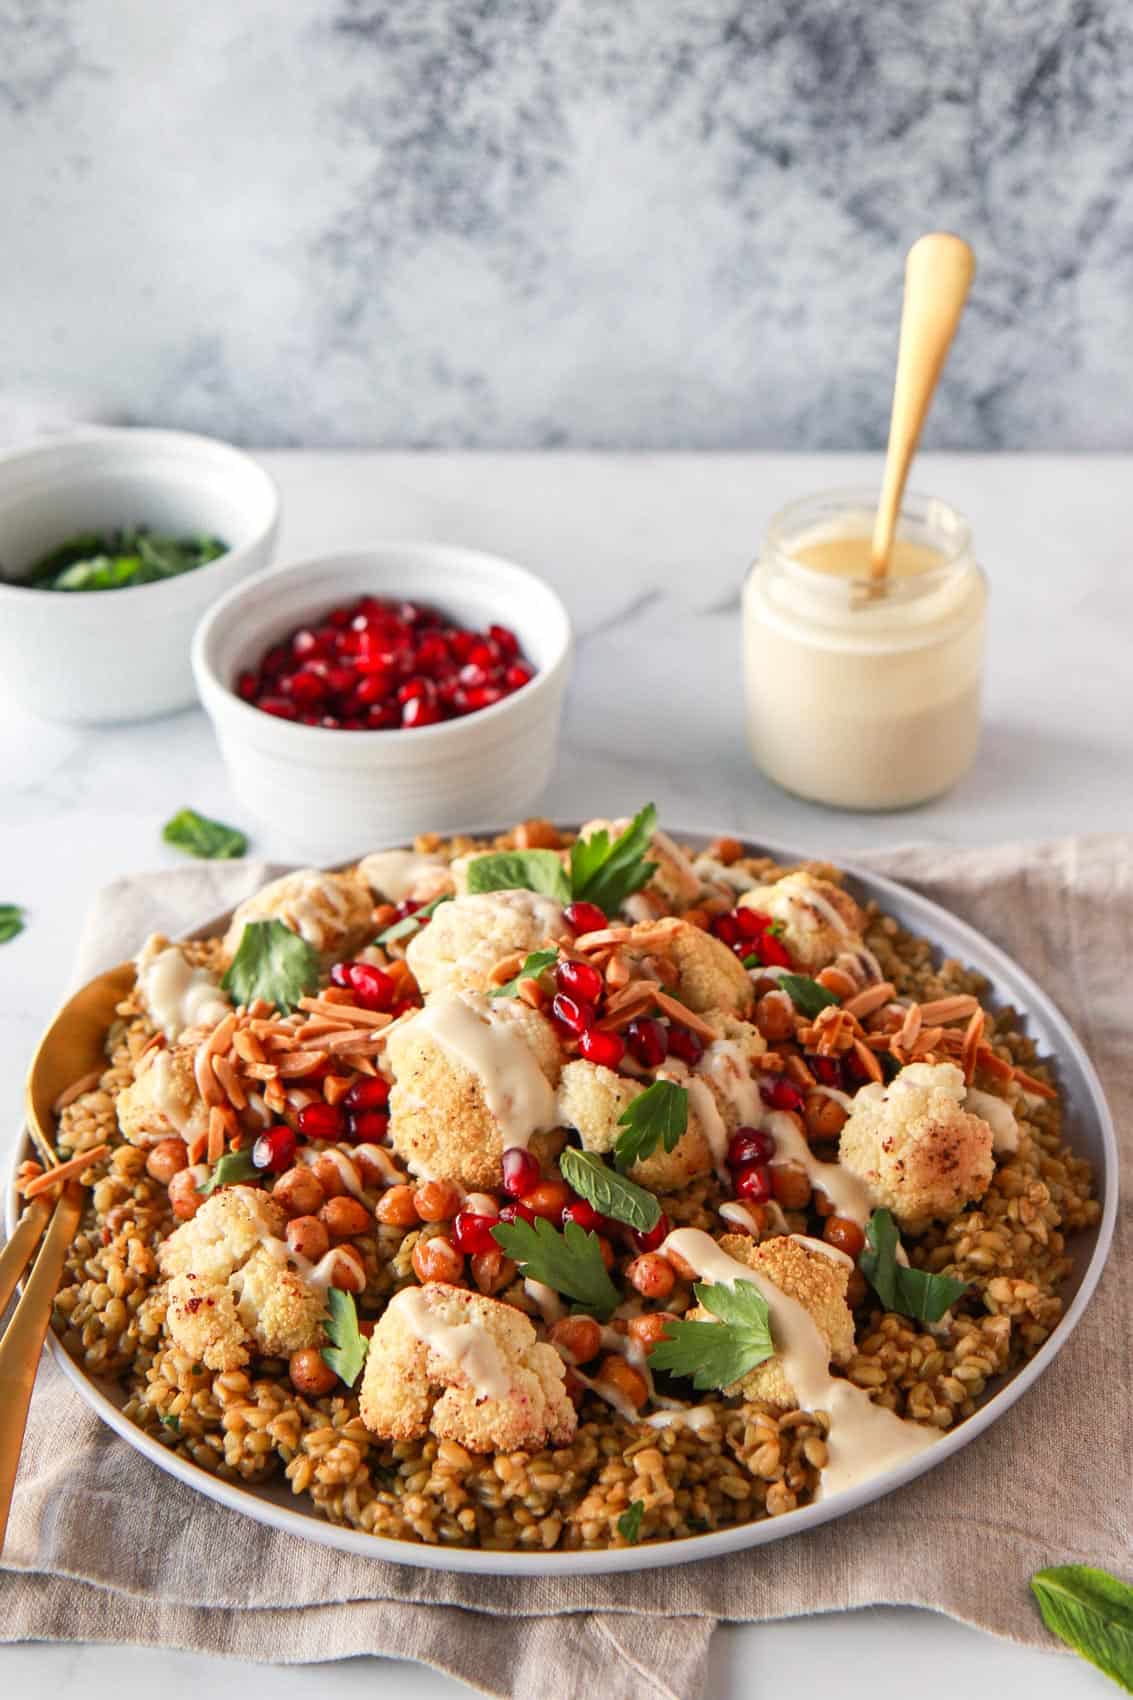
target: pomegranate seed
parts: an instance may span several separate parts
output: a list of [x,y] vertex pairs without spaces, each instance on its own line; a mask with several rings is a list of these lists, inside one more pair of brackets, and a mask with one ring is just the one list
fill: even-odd
[[564,992],[558,992],[552,1002],[552,1016],[558,1025],[571,1035],[579,1036],[592,1026],[596,1018],[596,1011],[591,1003]]
[[669,1033],[665,1025],[655,1018],[641,1017],[631,1022],[626,1031],[626,1037],[630,1051],[638,1061],[648,1068],[656,1068],[666,1059],[669,1049]]
[[435,703],[428,701],[424,698],[419,697],[411,700],[404,705],[402,712],[402,725],[406,728],[431,725],[441,721],[441,711]]
[[431,633],[421,641],[416,650],[415,665],[422,671],[434,674],[448,668],[450,661],[448,646],[442,636],[437,633]]
[[730,1166],[739,1167],[752,1163],[766,1164],[775,1151],[775,1141],[771,1135],[761,1130],[746,1126],[740,1126],[730,1139],[727,1152],[727,1160]]
[[757,951],[764,965],[791,968],[792,958],[780,938],[767,931],[759,940]]
[[357,1143],[380,1142],[388,1135],[389,1117],[387,1113],[376,1109],[353,1112],[350,1117],[350,1136]]
[[654,1227],[647,1232],[631,1230],[630,1238],[639,1253],[655,1251],[662,1243],[670,1231],[670,1223],[668,1218],[663,1212]]
[[625,1053],[625,1041],[618,1034],[611,1032],[603,1032],[595,1028],[589,1028],[579,1036],[579,1048],[583,1057],[597,1065],[615,1069],[620,1065]]
[[260,698],[256,706],[265,712],[281,719],[294,721],[297,717],[297,710],[294,704],[285,697],[277,696],[266,696]]
[[298,657],[304,659],[323,654],[324,645],[315,632],[304,628],[296,632],[291,639],[291,646],[293,653]]
[[734,910],[734,918],[742,934],[749,939],[755,939],[768,930],[771,924],[771,919],[761,913],[750,908],[741,907]]
[[387,1011],[397,995],[395,983],[389,974],[376,965],[358,962],[352,962],[345,965],[348,985],[358,1003],[365,1009],[380,1012]]
[[509,1223],[519,1219],[532,1223],[537,1219],[535,1212],[518,1200],[510,1200],[501,1207],[498,1221]]
[[380,672],[372,672],[364,675],[358,682],[352,694],[353,705],[369,707],[380,703],[389,693],[392,682],[388,675]]
[[541,1175],[538,1162],[529,1151],[521,1147],[512,1147],[504,1150],[502,1160],[503,1188],[513,1198],[522,1198],[541,1183]]
[[500,700],[504,693],[497,687],[488,685],[466,690],[465,697],[469,711],[475,711],[492,706]]
[[397,692],[397,700],[403,706],[416,699],[421,698],[432,701],[434,687],[430,680],[420,675],[416,675],[406,680],[399,688]]
[[285,671],[290,666],[291,654],[286,645],[277,645],[269,648],[261,663],[262,671],[269,676],[274,677]]
[[762,1098],[771,1108],[781,1111],[802,1112],[804,1100],[801,1090],[785,1079],[781,1078],[767,1083],[762,1083],[760,1089]]
[[504,675],[504,682],[507,688],[512,691],[518,690],[528,683],[534,677],[533,670],[524,663],[514,663],[507,668]]
[[567,905],[564,910],[564,918],[575,934],[579,935],[607,928],[607,919],[602,910],[592,903],[577,900]]
[[380,1076],[361,1078],[354,1082],[343,1101],[349,1111],[375,1109],[383,1109],[388,1102],[391,1088],[390,1083]]
[[689,1029],[678,1024],[672,1024],[668,1031],[669,1054],[693,1068],[700,1061],[704,1048],[703,1043],[698,1036]]
[[237,685],[237,693],[244,701],[253,701],[260,687],[260,678],[256,672],[243,672],[239,677]]
[[607,1226],[607,1219],[602,1215],[586,1200],[578,1199],[567,1204],[563,1211],[563,1222],[574,1222],[585,1230],[603,1232]]
[[332,985],[345,989],[349,988],[350,983],[347,970],[353,965],[348,963],[334,963],[330,970],[330,978]]
[[562,959],[555,968],[555,976],[558,987],[573,998],[581,999],[595,1005],[603,994],[604,982],[601,973],[591,964]]
[[401,718],[397,705],[391,702],[384,702],[373,706],[368,710],[366,718],[366,728],[373,730],[384,730],[396,728],[401,724]]
[[351,616],[350,610],[343,608],[339,608],[331,611],[325,618],[328,624],[336,628],[348,626]]
[[346,1117],[341,1107],[325,1102],[315,1102],[303,1106],[298,1113],[299,1131],[308,1139],[335,1140],[341,1138],[346,1126]]
[[488,626],[488,636],[493,641],[500,656],[507,661],[518,655],[519,645],[514,632],[507,628],[497,624],[493,624]]
[[255,1168],[279,1174],[292,1165],[297,1147],[296,1134],[284,1124],[270,1129],[256,1140],[252,1149],[252,1161]]
[[361,688],[357,673],[350,667],[339,665],[328,668],[327,679],[328,686],[333,693],[344,695],[351,692],[357,686]]
[[456,1249],[467,1256],[500,1249],[491,1232],[500,1218],[461,1210],[452,1222],[451,1236]]
[[772,1190],[770,1169],[765,1163],[748,1163],[737,1169],[734,1179],[734,1185],[737,1196],[755,1203],[765,1203],[771,1196]]
[[473,662],[469,662],[460,668],[458,676],[460,683],[466,687],[481,687],[490,683],[490,674],[484,667]]
[[843,1083],[842,1067],[839,1059],[832,1056],[821,1056],[808,1054],[806,1060],[812,1072],[820,1083],[829,1087],[840,1088]]
[[733,946],[741,941],[741,936],[740,924],[734,912],[730,912],[719,916],[712,922],[712,932],[724,943]]

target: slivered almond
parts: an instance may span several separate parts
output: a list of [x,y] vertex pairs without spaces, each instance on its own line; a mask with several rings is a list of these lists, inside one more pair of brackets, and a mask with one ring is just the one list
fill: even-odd
[[980,1006],[977,999],[972,994],[956,994],[919,1005],[923,1021],[930,1024],[941,1024],[970,1017]]
[[277,1079],[267,1083],[264,1090],[265,1103],[276,1115],[282,1115],[287,1106],[286,1095],[281,1084]]
[[387,1030],[377,1030],[368,1033],[355,1029],[349,1032],[330,1037],[326,1042],[326,1052],[338,1056],[356,1049],[369,1050],[384,1042]]
[[342,1101],[351,1089],[353,1082],[347,1077],[334,1074],[329,1074],[324,1077],[322,1084],[323,1096],[326,1102],[332,1105],[336,1105]]
[[662,989],[656,981],[646,979],[632,980],[609,997],[606,1002],[606,1014],[611,1015],[617,1013],[624,1005],[637,1002],[641,999],[653,1001],[655,993]]
[[207,1132],[196,1136],[191,1140],[187,1142],[187,1156],[189,1165],[194,1166],[203,1160],[208,1140]]
[[59,1094],[52,1107],[53,1114],[59,1115],[61,1111],[83,1094],[99,1084],[102,1069],[94,1069],[73,1082]]
[[981,1007],[973,1013],[963,1036],[961,1051],[961,1065],[966,1082],[970,1083],[974,1075],[976,1065],[978,1049],[983,1038],[986,1019]]
[[274,1014],[274,1005],[265,999],[257,998],[247,1007],[247,1013],[253,1018],[264,1019]]
[[329,1005],[319,998],[305,997],[299,1000],[299,1008],[316,1015],[328,1016],[340,1021],[371,1028],[388,1024],[392,1018],[390,1015],[364,1009],[349,1003],[335,1002]]
[[817,1083],[814,1075],[802,1057],[791,1053],[784,1058],[784,1073],[797,1085],[811,1087]]
[[245,1078],[266,1082],[275,1081],[278,1077],[278,1064],[265,1062],[259,1063],[245,1064],[242,1072]]
[[278,1067],[279,1077],[283,1079],[299,1078],[311,1072],[328,1060],[328,1050],[315,1050],[295,1051],[280,1060]]
[[945,1030],[938,1026],[933,1028],[922,1028],[912,1047],[914,1056],[918,1060],[924,1060],[927,1054],[936,1051],[940,1046]]
[[263,1063],[266,1059],[265,1050],[259,1038],[248,1028],[237,1030],[233,1039],[233,1047],[238,1057],[245,1063]]
[[606,984],[615,991],[625,987],[629,983],[631,972],[629,963],[619,951],[615,951],[606,965],[605,974]]
[[574,940],[575,951],[587,956],[595,949],[628,942],[631,935],[631,928],[624,926],[614,926],[581,935]]
[[1001,1079],[1009,1079],[1015,1077],[1015,1071],[1013,1065],[1001,1058],[986,1044],[981,1042],[977,1050],[978,1064],[987,1072]]
[[896,1041],[903,1049],[907,1049],[914,1044],[921,1029],[923,1019],[921,1006],[914,1004],[909,1007],[905,1015],[900,1029],[896,1037]]
[[494,985],[503,985],[516,976],[527,958],[520,953],[516,952],[502,958],[494,966],[489,975],[489,982]]
[[108,1154],[110,1147],[105,1143],[93,1147],[47,1170],[31,1179],[23,1188],[23,1196],[29,1200],[53,1189],[59,1184],[79,1175],[92,1164]]
[[519,981],[517,988],[517,998],[536,1010],[541,1010],[546,1007],[547,997],[543,988],[536,977],[528,977]]
[[877,1082],[882,1082],[884,1077],[879,1063],[869,1044],[856,1037],[853,1042],[853,1050],[872,1081]]
[[686,1027],[710,1044],[719,1037],[714,1029],[701,1017],[664,992],[658,990],[653,995],[653,1000],[661,1010],[673,1020]]
[[247,1098],[234,1065],[230,1057],[213,1057],[212,1062],[213,1070],[230,1102],[236,1110],[243,1111],[247,1106]]
[[212,1107],[221,1105],[224,1100],[223,1092],[212,1068],[212,1059],[208,1052],[206,1044],[201,1044],[194,1054],[194,1076],[201,1095],[206,1105]]
[[210,1165],[215,1165],[223,1154],[225,1134],[225,1123],[219,1108],[214,1107],[210,1112],[206,1148],[206,1158]]
[[675,963],[669,958],[650,954],[643,959],[641,966],[647,975],[654,977],[670,990],[679,984],[680,973]]
[[868,987],[847,1000],[842,1005],[843,1011],[860,1019],[875,1012],[895,996],[895,986],[886,980],[878,984]]
[[1027,1092],[1045,1099],[1052,1100],[1057,1099],[1058,1094],[1056,1088],[1015,1066],[1012,1070],[1013,1077]]
[[230,1012],[213,1028],[204,1042],[204,1050],[210,1058],[227,1053],[231,1047],[238,1020],[235,1012]]

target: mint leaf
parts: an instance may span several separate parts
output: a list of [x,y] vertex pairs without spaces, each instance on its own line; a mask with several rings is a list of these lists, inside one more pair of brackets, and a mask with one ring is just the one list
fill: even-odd
[[688,1119],[688,1092],[685,1088],[663,1079],[658,1079],[629,1103],[619,1119],[618,1126],[626,1130],[618,1136],[614,1149],[616,1168],[623,1173],[635,1162],[649,1156],[661,1142],[666,1152],[672,1152],[687,1129]]
[[1030,1579],[1045,1625],[1070,1647],[1127,1691],[1133,1694],[1133,1587],[1103,1570],[1085,1565],[1067,1565],[1042,1569]]
[[569,1186],[602,1214],[646,1234],[655,1227],[661,1215],[660,1206],[652,1193],[623,1177],[605,1163],[598,1154],[567,1147],[562,1151],[559,1161],[560,1172]]
[[482,893],[508,889],[526,889],[545,895],[565,904],[572,898],[570,882],[558,852],[537,849],[496,852],[478,856],[468,864],[468,893]]
[[693,1290],[700,1304],[721,1320],[713,1322],[675,1320],[667,1323],[664,1334],[649,1355],[650,1370],[662,1370],[691,1380],[696,1390],[721,1389],[738,1381],[751,1370],[775,1354],[767,1303],[753,1282],[737,1279],[734,1285],[697,1283]]
[[247,840],[244,834],[236,829],[202,815],[190,808],[183,808],[166,823],[162,830],[162,837],[165,842],[201,859],[239,859],[247,851]]
[[874,1211],[866,1230],[866,1246],[859,1256],[859,1267],[881,1299],[887,1310],[929,1323],[938,1322],[952,1304],[968,1290],[966,1284],[953,1278],[905,1266],[897,1260],[899,1236],[891,1213],[886,1208]]
[[321,1358],[348,1387],[352,1387],[360,1374],[368,1348],[368,1340],[360,1333],[354,1297],[351,1293],[332,1287],[328,1291],[328,1316],[325,1326],[332,1345],[321,1349]]
[[809,977],[788,972],[778,977],[778,988],[786,991],[802,1014],[812,1017],[817,1016],[824,1008],[839,1004],[841,1000]]
[[427,921],[441,904],[452,900],[452,894],[444,893],[407,916],[389,926],[380,933],[373,942],[379,946],[414,935]]
[[489,998],[514,998],[518,993],[520,982],[526,979],[537,978],[558,960],[558,951],[554,949],[533,952],[528,955],[517,975],[500,986],[492,988],[489,993]]
[[654,804],[647,804],[612,844],[607,829],[602,828],[585,840],[579,839],[571,848],[571,895],[573,899],[594,903],[611,917],[619,912],[626,899],[647,885],[658,865],[645,860],[657,822],[657,812]]
[[273,1003],[285,1014],[297,1006],[299,998],[317,989],[319,974],[318,955],[307,942],[277,919],[246,922],[234,958],[222,981],[222,986],[237,1003],[247,1005],[260,998]]
[[617,1529],[619,1534],[633,1545],[638,1541],[644,1509],[644,1502],[636,1499],[617,1520]]
[[496,1242],[520,1267],[524,1275],[539,1281],[570,1298],[605,1322],[617,1307],[619,1295],[605,1267],[597,1235],[583,1230],[578,1223],[568,1222],[563,1232],[556,1231],[546,1218],[541,1217],[530,1223],[518,1217],[513,1222],[501,1224],[491,1231]]
[[8,942],[24,930],[25,925],[23,908],[18,905],[5,903],[0,905],[0,943]]
[[218,1187],[261,1178],[261,1173],[253,1164],[251,1146],[226,1153],[217,1162],[212,1169],[207,1180],[200,1189],[202,1196],[208,1196]]

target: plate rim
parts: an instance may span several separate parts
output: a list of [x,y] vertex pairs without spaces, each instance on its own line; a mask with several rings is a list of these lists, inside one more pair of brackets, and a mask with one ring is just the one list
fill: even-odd
[[[974,965],[991,976],[996,991],[1012,985],[1021,993],[1023,1019],[1041,1017],[1080,1071],[1104,1158],[1100,1217],[1092,1250],[1071,1303],[1040,1350],[972,1414],[920,1454],[818,1502],[783,1515],[679,1539],[617,1549],[543,1553],[434,1546],[370,1534],[276,1502],[253,1487],[226,1482],[143,1433],[67,1353],[51,1327],[44,1348],[60,1371],[101,1420],[150,1463],[214,1502],[273,1529],[354,1556],[423,1569],[471,1574],[551,1578],[616,1574],[709,1560],[802,1534],[877,1501],[924,1474],[969,1445],[1007,1413],[1050,1366],[1077,1327],[1094,1294],[1109,1255],[1118,1205],[1119,1155],[1112,1113],[1093,1062],[1067,1017],[1025,969],[976,927],[912,887],[839,855],[834,865],[873,894],[924,913],[926,933],[938,916]],[[780,862],[818,860],[772,838],[739,837],[748,852],[769,854]],[[11,1233],[19,1210],[14,1176],[29,1147],[26,1126],[17,1138],[6,1202],[7,1232]],[[682,843],[706,844],[724,833],[666,826],[667,834]],[[179,937],[214,932],[225,925],[231,910],[183,930]],[[496,824],[479,824],[449,835],[474,837],[504,831]],[[397,839],[362,853],[405,847]],[[361,857],[335,865],[350,866]]]

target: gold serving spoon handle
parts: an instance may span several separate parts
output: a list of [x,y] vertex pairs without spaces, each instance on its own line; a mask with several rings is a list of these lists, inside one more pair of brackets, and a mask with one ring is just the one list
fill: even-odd
[[930,232],[915,242],[907,255],[904,298],[889,439],[881,494],[871,544],[871,576],[878,581],[886,578],[905,485],[921,432],[974,276],[975,260],[971,247],[957,235]]

